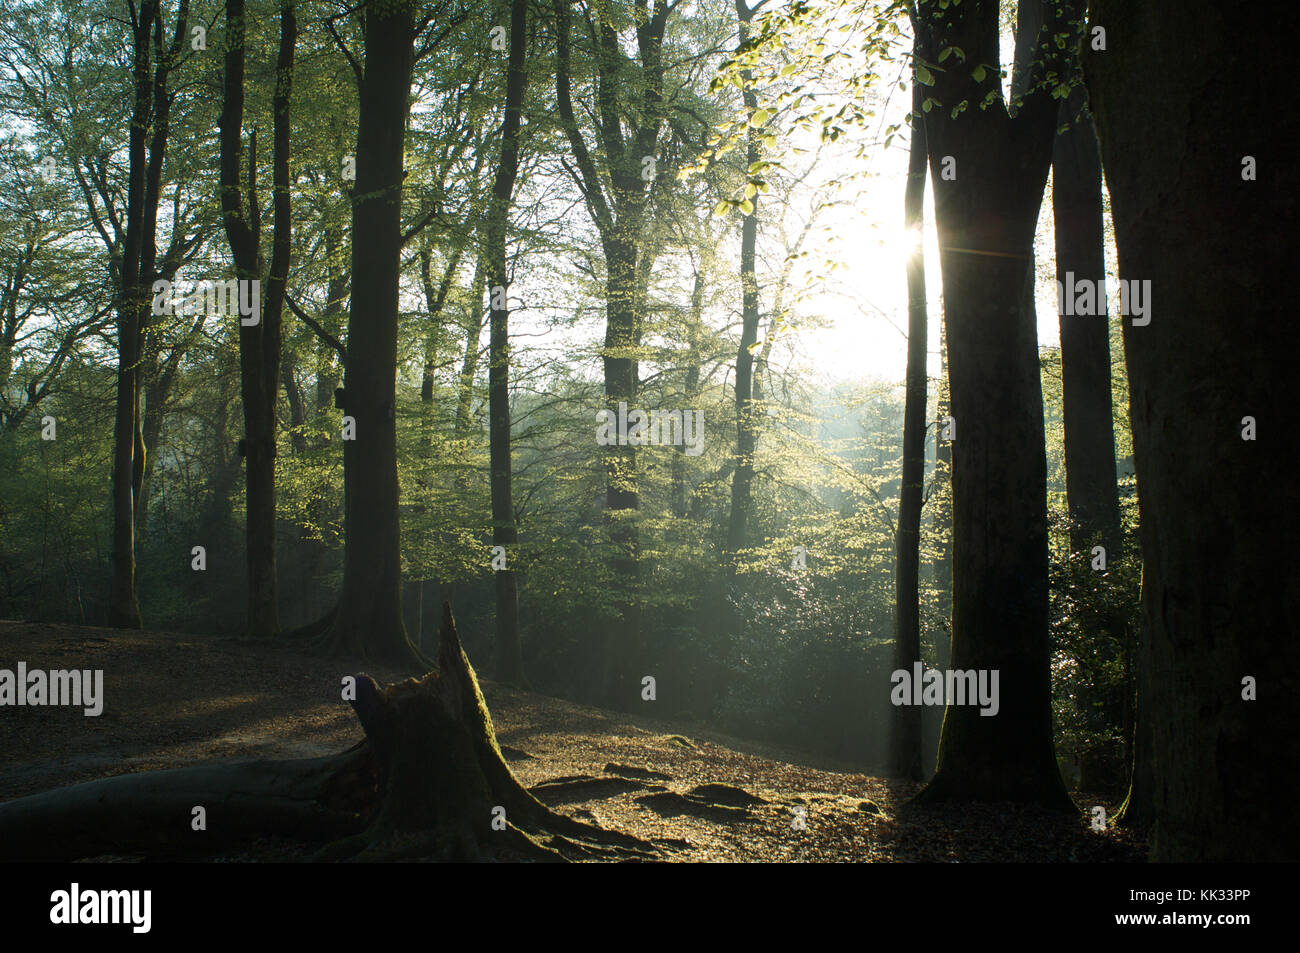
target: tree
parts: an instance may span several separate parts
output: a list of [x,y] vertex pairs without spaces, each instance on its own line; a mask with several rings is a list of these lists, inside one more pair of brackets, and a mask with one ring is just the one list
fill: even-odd
[[404,140],[411,83],[415,24],[410,0],[369,5],[363,11],[364,65],[358,65],[359,113],[352,223],[352,277],[343,409],[355,425],[355,439],[349,449],[344,576],[338,609],[324,637],[327,650],[425,668],[424,661],[407,637],[401,613],[401,575],[395,401]]
[[[601,239],[606,269],[606,333],[603,357],[606,408],[617,415],[620,403],[632,404],[637,396],[644,299],[637,272],[647,252],[643,237],[649,194],[646,159],[659,164],[657,151],[667,112],[664,94],[663,42],[667,20],[680,1],[654,0],[653,9],[639,8],[634,18],[638,64],[624,54],[612,10],[584,11],[593,44],[596,137],[607,167],[603,176],[578,124],[573,103],[570,0],[554,0],[557,37],[556,67],[557,109],[577,167],[573,174]],[[638,540],[634,516],[639,507],[635,447],[612,445],[607,450],[607,505],[617,590],[617,620],[607,634],[602,661],[604,689],[611,704],[624,709],[635,701],[634,665],[639,652],[640,631]],[[659,168],[654,178],[668,178],[667,169]]]
[[[1293,860],[1300,848],[1300,827],[1287,793],[1300,779],[1300,736],[1293,684],[1300,657],[1293,631],[1300,576],[1290,545],[1298,527],[1287,417],[1275,411],[1292,384],[1297,340],[1291,282],[1298,207],[1287,150],[1300,136],[1285,62],[1300,19],[1293,7],[1267,9],[1210,2],[1132,4],[1095,1],[1086,72],[1112,202],[1121,277],[1130,282],[1129,304],[1142,292],[1148,312],[1125,318],[1124,333],[1144,563],[1142,591],[1150,638],[1150,705],[1138,716],[1150,718],[1156,772],[1152,858],[1159,861]],[[1218,64],[1212,83],[1206,81],[1206,64]]]
[[[517,533],[512,496],[509,317],[506,236],[511,201],[519,164],[520,113],[526,85],[525,58],[526,50],[527,0],[512,0],[505,114],[500,157],[493,188],[492,202],[486,227],[490,306],[489,414],[490,418],[490,476],[494,545],[504,547],[509,559],[516,558]],[[494,572],[496,589],[497,675],[501,680],[517,684],[523,681],[518,614],[517,576],[512,566]]]
[[[1108,561],[1119,560],[1120,526],[1111,393],[1110,343],[1104,295],[1097,297],[1097,314],[1059,314],[1063,389],[1064,447],[1072,552],[1087,552],[1093,544],[1104,545]],[[1061,123],[1067,127],[1057,135],[1053,146],[1052,173],[1057,279],[1061,286],[1083,280],[1104,288],[1105,274],[1101,167],[1097,141],[1083,86],[1077,84],[1061,107]]]
[[150,118],[152,89],[150,73],[151,35],[157,21],[161,30],[159,0],[145,0],[137,7],[133,0],[129,3],[133,40],[133,103],[130,127],[127,213],[117,305],[118,370],[112,480],[113,519],[112,526],[113,547],[109,615],[110,625],[121,628],[140,628],[142,624],[136,593],[134,529],[135,463],[139,400],[139,364],[141,332],[149,301],[142,278],[141,259],[144,247],[146,174],[147,170],[146,138]]
[[[912,80],[912,139],[904,204],[905,227],[916,243],[908,256],[906,268],[909,317],[902,475],[898,516],[895,593],[896,611],[895,668],[911,672],[913,663],[921,659],[919,582],[920,558],[920,529],[924,475],[927,398],[927,315],[922,233],[927,160],[927,150],[923,109],[924,87]],[[893,708],[891,768],[895,775],[916,780],[922,779],[922,708],[904,705]]]
[[[1045,444],[1035,325],[1022,306],[1036,220],[1050,162],[1058,103],[1044,83],[1058,59],[1055,43],[1038,43],[1029,90],[1013,114],[1001,93],[997,2],[986,0],[953,4],[932,1],[918,3],[917,47],[937,104],[926,118],[943,281],[952,413],[957,429],[953,450],[954,593],[951,667],[961,670],[998,670],[1001,688],[1000,713],[986,718],[975,705],[947,706],[936,775],[917,797],[921,802],[966,799],[1033,802],[1064,809],[1072,808],[1057,767],[1052,738],[1048,622]],[[1060,32],[1055,4],[1045,12],[1045,30]]]
[[[297,27],[292,2],[285,2],[280,8],[281,32],[273,100],[274,124],[273,188],[274,232],[266,297],[258,322],[248,325],[240,318],[241,392],[245,425],[244,449],[247,499],[246,536],[248,599],[247,632],[251,635],[273,635],[280,631],[276,558],[276,518],[275,468],[278,390],[281,372],[281,320],[291,248],[291,210],[289,188],[290,98]],[[249,149],[248,194],[243,196],[240,184],[243,115],[246,23],[244,0],[228,0],[227,9],[228,48],[226,54],[225,97],[221,120],[221,202],[227,234],[240,282],[260,281],[263,270],[256,176],[256,136]]]
[[[746,188],[748,206],[742,205],[742,226],[740,268],[742,295],[742,329],[735,365],[735,406],[737,437],[735,468],[732,475],[731,502],[726,548],[733,555],[745,546],[747,525],[752,504],[752,488],[757,431],[756,409],[754,405],[754,352],[758,341],[759,307],[759,289],[755,267],[758,232],[759,193]],[[762,124],[755,126],[752,121],[758,106],[752,70],[741,70],[743,104],[749,124],[746,131],[745,154],[746,170],[759,162]],[[740,48],[750,39],[750,23],[754,15],[764,4],[760,2],[751,7],[743,0],[735,0]]]

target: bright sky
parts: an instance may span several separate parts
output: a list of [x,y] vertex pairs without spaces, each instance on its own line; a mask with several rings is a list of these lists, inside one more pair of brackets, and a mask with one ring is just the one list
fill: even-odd
[[[879,143],[887,126],[905,124],[888,149],[879,144],[869,147],[864,158],[857,158],[855,145],[843,142],[823,149],[803,183],[788,195],[778,195],[776,189],[760,201],[760,291],[763,314],[762,333],[766,332],[773,288],[785,254],[774,217],[789,203],[786,226],[791,242],[808,214],[812,197],[834,180],[859,172],[835,196],[840,204],[821,211],[805,245],[810,256],[795,265],[790,285],[809,289],[793,307],[794,327],[781,335],[772,355],[778,367],[793,361],[810,380],[829,383],[880,381],[902,384],[906,363],[907,299],[905,265],[911,242],[903,227],[903,201],[910,145],[905,123],[911,92],[881,86],[882,102],[870,128],[852,134]],[[513,325],[514,334],[528,337],[528,345],[550,351],[555,360],[571,360],[574,346],[591,347],[603,334],[603,313],[596,307],[584,329],[540,331],[543,312],[570,309],[573,298],[532,282],[525,267],[511,287],[512,307],[525,306]],[[1059,345],[1054,276],[1050,181],[1038,222],[1038,273],[1037,292],[1039,344],[1050,347]],[[929,374],[938,377],[942,286],[931,191],[926,185],[924,244],[927,287]],[[738,268],[739,218],[735,215],[727,252]],[[810,150],[817,149],[817,136],[797,135],[786,141]],[[791,169],[802,170],[812,156],[787,156]],[[1113,242],[1107,248],[1108,273],[1115,274]],[[890,79],[906,65],[901,58],[888,75]],[[1012,52],[1008,35],[1003,55],[1009,61]],[[1117,301],[1111,301],[1110,314],[1117,314]],[[839,263],[828,271],[827,258]],[[738,299],[730,310],[738,313]]]
[[[847,205],[822,213],[827,226],[825,254],[814,253],[808,261],[815,264],[829,253],[845,264],[822,278],[822,289],[805,300],[801,310],[805,316],[821,314],[827,326],[798,330],[793,346],[816,376],[854,383],[868,378],[902,383],[906,364],[907,299],[905,265],[910,242],[902,226],[904,189],[911,141],[900,134],[887,149],[877,145],[868,151],[868,177],[851,182],[841,195]],[[1059,346],[1054,260],[1053,225],[1049,182],[1038,221],[1036,297],[1040,346]],[[939,376],[939,327],[942,287],[931,190],[928,183],[925,202],[924,245],[927,290],[929,374]],[[894,89],[873,128],[861,134],[878,141],[885,127],[905,121],[911,93]],[[864,163],[847,150],[842,160],[821,161],[805,184],[810,191]],[[1107,271],[1112,283],[1116,272],[1114,241],[1107,241]],[[1011,35],[1004,38],[1003,58],[1009,64],[1012,53]],[[1109,314],[1117,314],[1117,300],[1111,301]],[[1109,231],[1109,208],[1107,204],[1107,235]]]

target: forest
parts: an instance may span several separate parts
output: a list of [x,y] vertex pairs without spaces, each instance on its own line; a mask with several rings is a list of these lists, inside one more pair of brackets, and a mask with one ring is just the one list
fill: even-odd
[[1300,860],[1300,743],[1296,489],[1284,409],[1298,337],[1287,289],[1296,228],[1295,115],[1283,86],[1295,8],[1197,0],[0,0],[0,860],[852,862],[1272,862]]

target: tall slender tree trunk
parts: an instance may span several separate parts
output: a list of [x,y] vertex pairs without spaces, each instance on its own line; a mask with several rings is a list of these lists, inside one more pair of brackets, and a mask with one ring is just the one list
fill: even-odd
[[[919,581],[920,573],[919,543],[924,475],[927,399],[927,317],[923,246],[921,241],[927,158],[922,86],[913,81],[912,142],[904,204],[905,230],[916,242],[906,261],[909,317],[902,473],[896,547],[896,612],[895,669],[911,672],[915,662],[921,661]],[[891,770],[897,776],[918,780],[922,779],[923,711],[919,706],[895,705],[891,739]]]
[[1150,627],[1150,707],[1155,770],[1154,861],[1293,861],[1300,852],[1300,823],[1291,794],[1300,784],[1300,717],[1295,607],[1300,601],[1300,572],[1292,545],[1300,530],[1294,495],[1294,442],[1285,397],[1294,389],[1294,356],[1300,349],[1294,314],[1294,237],[1300,230],[1300,200],[1293,181],[1293,144],[1300,139],[1300,115],[1291,107],[1290,53],[1300,22],[1297,7],[1152,0],[1139,4],[1094,0],[1092,23],[1105,26],[1106,50],[1089,51],[1086,69],[1114,216],[1121,280],[1130,281],[1130,306],[1142,300],[1147,313],[1123,318],[1143,554],[1143,600]]
[[[759,319],[759,291],[756,273],[756,253],[759,196],[756,192],[749,200],[752,204],[751,210],[742,216],[740,275],[742,294],[742,328],[735,366],[735,397],[737,444],[735,468],[732,476],[731,501],[727,539],[727,549],[733,561],[731,576],[733,588],[735,584],[734,555],[745,545],[747,526],[751,508],[756,440],[756,421],[754,417],[753,394],[754,349],[757,342]],[[742,97],[747,116],[752,116],[758,107],[751,70],[742,70]],[[753,12],[744,0],[735,0],[739,37],[742,46],[748,39]],[[759,138],[762,130],[751,127],[747,130],[746,167],[751,167],[760,157]]]
[[[1110,342],[1105,298],[1099,294],[1097,315],[1059,314],[1062,365],[1067,503],[1070,514],[1072,552],[1087,552],[1095,542],[1105,547],[1108,562],[1119,560],[1120,527],[1111,390]],[[1058,283],[1086,280],[1104,288],[1105,274],[1101,165],[1095,132],[1082,87],[1077,87],[1062,107],[1062,122],[1069,122],[1068,128],[1056,137],[1053,154],[1053,202]]]
[[[1061,130],[1055,139],[1053,155],[1053,198],[1057,281],[1068,298],[1079,282],[1087,281],[1097,289],[1095,314],[1067,313],[1073,306],[1059,312],[1062,374],[1064,447],[1071,558],[1092,566],[1094,546],[1101,545],[1108,568],[1120,561],[1121,533],[1112,405],[1110,338],[1104,289],[1105,273],[1104,234],[1100,155],[1084,86],[1078,84],[1061,106]],[[1131,667],[1132,655],[1126,640],[1126,624],[1120,613],[1112,608],[1092,637],[1102,644],[1095,657],[1100,661],[1112,657],[1117,646],[1126,666]],[[1109,702],[1090,678],[1075,700],[1081,710],[1096,710]],[[1122,718],[1126,746],[1130,743],[1131,718]],[[1085,770],[1079,781],[1081,789],[1094,788]]]
[[[264,301],[257,300],[258,322],[247,326],[239,315],[241,390],[245,425],[246,513],[247,635],[265,636],[279,633],[275,477],[277,405],[281,366],[281,316],[291,248],[291,226],[288,159],[290,124],[289,111],[296,23],[291,3],[281,5],[281,39],[277,62],[277,82],[273,100],[273,200],[274,232],[271,263]],[[241,193],[242,136],[246,29],[244,0],[231,0],[227,5],[229,44],[226,55],[225,98],[221,119],[221,201],[226,230],[240,282],[260,281],[263,272],[259,204],[256,183],[256,136],[249,147],[247,195]]]
[[[941,49],[956,45],[966,60],[935,69],[934,95],[941,104],[928,116],[927,129],[944,287],[952,410],[957,429],[953,450],[954,599],[951,667],[999,675],[998,712],[987,716],[980,704],[947,705],[936,775],[918,797],[921,801],[1010,800],[1073,809],[1057,768],[1052,735],[1047,573],[1046,463],[1036,328],[1023,303],[1037,215],[1050,163],[1058,103],[1049,90],[1031,88],[1013,119],[1002,99],[997,69],[977,73],[970,64],[999,64],[998,5],[994,0],[970,0],[961,4],[918,3],[918,47],[926,62],[937,68]],[[1055,44],[1035,31],[1035,77],[1056,69]],[[1046,22],[1054,34],[1059,29],[1054,6]]]
[[459,438],[468,435],[473,402],[475,377],[477,373],[480,350],[480,342],[484,316],[481,297],[487,265],[482,254],[477,256],[472,286],[480,295],[470,308],[466,316],[465,331],[466,335],[458,386],[454,431]]
[[[169,78],[188,33],[188,0],[181,0],[171,42],[165,49],[162,40],[163,20],[160,6],[153,27],[155,58],[152,85],[152,127],[146,171],[141,243],[140,282],[142,288],[150,288],[157,278],[174,279],[179,261],[164,261],[160,272],[157,249],[157,212],[162,192],[163,172],[170,127],[171,94],[168,87]],[[143,414],[137,407],[136,434],[133,467],[133,514],[138,534],[147,526],[147,486],[161,430],[162,415],[175,373],[169,361],[166,369],[160,369],[157,348],[149,332],[152,324],[150,309],[141,303],[138,319],[141,347],[137,372],[137,390],[145,393],[147,401]],[[173,247],[178,243],[173,233]],[[173,230],[180,224],[173,221]]]
[[[605,462],[607,478],[606,507],[614,555],[610,563],[615,575],[615,621],[606,633],[602,657],[602,685],[610,705],[624,710],[634,704],[637,680],[634,668],[640,652],[639,559],[639,534],[635,519],[639,508],[636,447],[612,445],[606,448]],[[617,415],[620,403],[634,408],[638,386],[639,363],[633,355],[640,342],[640,321],[634,305],[637,248],[632,239],[621,235],[605,240],[607,321],[603,362],[606,408]]]
[[413,10],[408,0],[367,7],[364,16],[364,70],[360,84],[356,179],[353,195],[352,282],[343,412],[356,422],[346,496],[347,524],[343,583],[338,611],[325,635],[324,649],[423,669],[426,662],[407,638],[401,612],[400,532],[395,410],[403,155],[412,70]]
[[[687,406],[693,406],[699,393],[700,371],[700,349],[703,332],[702,320],[704,289],[704,272],[702,267],[695,271],[687,331],[688,336],[684,388],[683,394]],[[679,518],[687,518],[689,511],[686,472],[686,446],[680,443],[675,449],[672,471],[672,494],[674,515]]]
[[490,322],[489,402],[490,432],[490,481],[494,544],[505,548],[507,555],[506,568],[495,571],[496,605],[496,669],[499,680],[519,685],[524,681],[518,614],[517,575],[510,561],[516,559],[517,533],[512,497],[511,420],[509,401],[510,344],[506,236],[513,191],[518,171],[520,114],[526,81],[525,71],[527,0],[512,0],[506,101],[501,150],[487,226],[491,317]]
[[139,410],[139,364],[141,349],[141,312],[148,307],[148,298],[141,280],[146,179],[146,139],[151,116],[150,35],[159,16],[159,0],[142,0],[133,25],[133,75],[134,97],[128,148],[127,224],[124,244],[118,307],[118,361],[112,481],[113,513],[113,547],[109,610],[109,625],[121,628],[141,628],[142,622],[136,596],[134,542],[135,463]]

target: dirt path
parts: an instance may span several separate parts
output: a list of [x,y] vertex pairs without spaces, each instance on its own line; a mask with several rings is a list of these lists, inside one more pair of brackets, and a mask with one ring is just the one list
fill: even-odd
[[[705,728],[616,714],[483,682],[500,743],[517,776],[556,809],[656,842],[667,859],[687,861],[1142,861],[1143,846],[1121,832],[1092,833],[1085,822],[1007,804],[900,812],[899,805],[916,787],[845,771],[780,750],[712,733]],[[0,621],[0,669],[15,669],[21,659],[30,669],[103,669],[103,714],[87,718],[80,708],[0,707],[0,802],[64,785],[113,775],[224,760],[312,757],[344,749],[364,737],[358,722],[340,695],[340,678],[355,671],[339,661],[323,660],[275,645],[212,637]],[[306,855],[300,847],[271,839],[234,859],[296,859]],[[366,670],[382,682],[404,676],[371,666]],[[1076,796],[1080,805],[1102,804],[1110,814],[1115,804]]]

